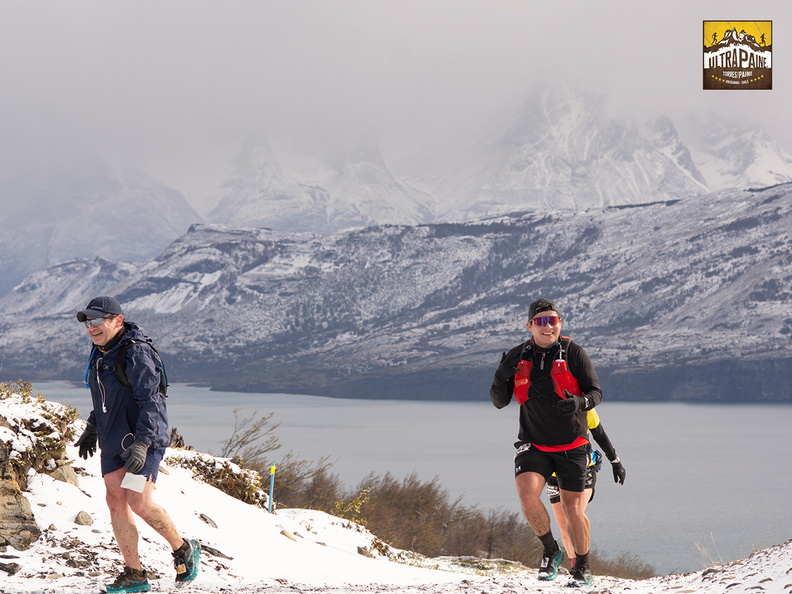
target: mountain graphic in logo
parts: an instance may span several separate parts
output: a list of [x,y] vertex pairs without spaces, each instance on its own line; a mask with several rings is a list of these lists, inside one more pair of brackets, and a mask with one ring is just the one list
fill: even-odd
[[703,89],[772,89],[772,21],[704,21],[703,82]]

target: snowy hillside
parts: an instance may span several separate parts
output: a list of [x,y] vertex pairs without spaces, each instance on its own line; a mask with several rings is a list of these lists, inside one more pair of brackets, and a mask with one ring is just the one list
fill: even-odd
[[[568,591],[563,574],[553,583],[537,582],[535,569],[500,560],[445,558],[431,559],[386,547],[365,529],[348,521],[311,510],[278,509],[271,515],[266,509],[237,501],[194,476],[180,461],[201,458],[209,464],[225,461],[188,450],[170,449],[158,480],[155,500],[166,508],[184,535],[198,540],[204,548],[200,575],[188,588],[196,594],[293,592],[438,594],[534,592],[547,594]],[[77,594],[92,593],[119,573],[121,561],[111,530],[97,457],[81,461],[74,446],[68,445],[60,464],[76,469],[78,485],[52,478],[47,469],[28,472],[28,486],[22,494],[29,504],[41,535],[26,549],[5,547],[0,564],[0,590],[6,594],[41,593]],[[659,594],[681,592],[722,593],[770,592],[788,593],[792,583],[792,541],[754,553],[747,559],[689,574],[662,576],[638,582],[596,575],[594,591],[616,594]],[[8,394],[0,402],[0,443],[17,460],[23,452],[41,447],[37,435],[59,440],[65,427],[52,421],[65,415],[63,405]],[[149,527],[139,521],[142,563],[156,577],[152,579],[154,591],[171,591],[173,574],[168,547]],[[79,435],[83,421],[72,420],[71,431]]]
[[[0,353],[6,378],[80,379],[89,347],[73,315],[92,295],[113,294],[124,304],[129,318],[142,324],[166,354],[172,381],[200,382],[231,390],[373,397],[479,399],[485,394],[501,352],[524,339],[526,306],[539,295],[556,297],[565,320],[564,332],[586,346],[613,399],[789,400],[791,392],[790,351],[792,284],[789,263],[792,240],[792,185],[753,191],[727,191],[682,200],[630,207],[532,212],[457,224],[376,227],[329,235],[299,234],[220,226],[195,226],[157,258],[141,265],[119,265],[103,260],[70,262],[33,275],[0,301]],[[46,335],[28,322],[32,317],[48,324]]]

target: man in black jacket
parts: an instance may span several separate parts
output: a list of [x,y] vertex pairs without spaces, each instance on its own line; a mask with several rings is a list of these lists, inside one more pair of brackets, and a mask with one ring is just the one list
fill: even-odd
[[601,402],[602,394],[596,372],[585,350],[569,338],[561,336],[561,319],[558,309],[552,300],[542,298],[530,304],[528,327],[532,337],[504,354],[493,379],[490,393],[493,404],[502,409],[514,398],[520,406],[519,431],[515,464],[516,485],[523,512],[529,524],[543,544],[544,552],[538,575],[539,580],[554,580],[564,555],[552,534],[549,515],[541,497],[548,478],[555,473],[558,481],[561,504],[568,522],[569,533],[576,553],[575,565],[569,585],[577,587],[591,585],[593,581],[588,565],[590,541],[590,525],[585,513],[588,494],[584,491],[591,448],[587,438],[588,430],[586,412]]

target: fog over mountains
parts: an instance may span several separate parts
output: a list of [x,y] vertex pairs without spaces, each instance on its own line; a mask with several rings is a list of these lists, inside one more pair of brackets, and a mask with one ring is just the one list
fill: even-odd
[[376,142],[371,136],[354,134],[342,139],[331,148],[309,149],[281,145],[281,159],[276,158],[267,139],[244,145],[236,161],[233,176],[221,188],[219,202],[206,218],[213,222],[266,227],[283,230],[311,231],[323,233],[384,223],[417,224],[433,221],[432,196],[398,180],[387,167]]
[[112,166],[95,156],[69,155],[68,161],[0,176],[0,197],[6,206],[0,214],[5,232],[0,239],[0,295],[34,271],[77,257],[101,257],[116,261],[142,261],[155,256],[196,222],[326,233],[373,225],[464,221],[534,208],[580,209],[677,199],[727,188],[759,187],[792,181],[792,157],[768,132],[709,116],[675,122],[666,117],[637,122],[612,112],[604,97],[555,89],[525,101],[519,112],[446,151],[416,145],[410,154],[388,163],[372,131],[349,131],[327,140],[259,137],[242,143],[232,161],[229,176],[200,215],[176,189],[146,173],[141,167]]
[[42,167],[41,171],[20,172],[12,177],[0,178],[0,193],[4,207],[0,212],[0,223],[4,232],[0,235],[0,295],[9,290],[28,274],[60,262],[77,257],[93,258],[98,255],[110,259],[128,261],[142,261],[156,256],[193,223],[202,219],[180,193],[151,177],[139,168],[112,168],[97,158],[80,158],[58,167]]

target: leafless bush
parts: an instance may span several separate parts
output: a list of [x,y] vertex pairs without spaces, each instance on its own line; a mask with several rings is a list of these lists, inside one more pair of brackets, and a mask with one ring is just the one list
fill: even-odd
[[[279,507],[309,508],[327,512],[362,524],[383,541],[396,548],[410,550],[428,556],[471,556],[489,559],[507,559],[522,563],[529,567],[538,567],[542,551],[540,543],[519,513],[496,510],[481,510],[478,506],[462,506],[461,498],[451,501],[436,477],[430,481],[421,481],[415,473],[399,480],[389,473],[382,475],[371,473],[353,490],[345,489],[338,476],[329,472],[332,465],[326,456],[315,462],[299,459],[289,452],[277,465],[274,498]],[[239,455],[243,466],[256,470],[263,476],[269,475],[269,465],[264,458],[279,446],[273,432],[278,425],[270,426],[272,414],[261,417],[255,414],[235,424],[234,436],[223,442],[226,454]],[[654,568],[642,562],[632,555],[623,554],[613,559],[605,558],[592,551],[590,559],[593,573],[625,578],[640,579],[654,575]]]

